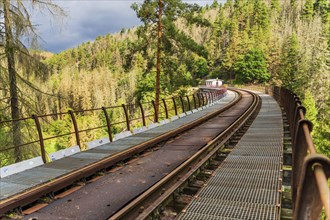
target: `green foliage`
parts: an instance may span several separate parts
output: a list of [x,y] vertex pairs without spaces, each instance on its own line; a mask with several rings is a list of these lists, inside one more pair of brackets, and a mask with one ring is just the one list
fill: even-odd
[[280,73],[279,73],[284,87],[288,88],[294,91],[296,91],[297,88],[301,86],[297,81],[297,76],[299,72],[299,65],[301,60],[300,55],[299,48],[299,44],[297,38],[297,36],[293,35],[287,41],[284,45],[282,54],[281,58]]
[[303,105],[309,110],[306,113],[305,117],[313,123],[316,128],[317,124],[317,116],[318,112],[317,111],[316,104],[311,91],[309,90],[308,89],[305,93],[305,96],[303,100]]
[[188,70],[186,65],[184,64],[183,64],[179,66],[176,72],[177,82],[177,86],[180,90],[180,87],[185,86],[190,86],[193,78],[191,74]]
[[267,29],[269,25],[270,20],[269,19],[269,7],[268,9],[264,1],[255,0],[253,4],[253,14],[252,16],[250,25],[254,26],[254,25],[262,29]]
[[[223,6],[216,1],[207,9],[175,0],[164,0],[162,47],[162,57],[161,88],[163,97],[175,94],[186,94],[189,90],[189,86],[194,86],[207,77],[218,78],[239,83],[261,83],[268,82],[292,89],[301,97],[305,97],[304,102],[308,113],[307,117],[315,123],[313,135],[316,145],[321,152],[329,154],[329,113],[330,106],[329,99],[330,83],[329,72],[330,36],[329,1],[325,0],[284,1],[276,0],[263,1],[257,0],[227,0]],[[30,103],[38,103],[38,108],[33,104],[22,107],[24,114],[65,112],[69,106],[76,110],[153,100],[155,91],[156,27],[158,2],[154,0],[148,0],[131,5],[144,25],[131,29],[122,29],[118,34],[99,36],[92,42],[85,42],[75,48],[66,50],[56,55],[48,54],[42,59],[45,65],[35,65],[28,70],[19,70],[19,74],[42,87],[44,91],[55,95],[49,96],[33,91],[26,86],[20,85],[21,93],[28,97]],[[70,120],[65,118],[61,120],[50,120],[48,125],[43,126],[45,137],[72,131]],[[72,135],[48,141],[46,150],[53,151],[75,144],[75,139]],[[81,126],[101,126],[95,121],[101,121],[105,125],[105,118],[101,115],[80,115],[76,117]],[[121,107],[108,112],[112,122],[125,120]],[[106,129],[84,134],[84,140],[106,136]],[[5,109],[1,114],[1,119],[9,119],[9,113],[6,102],[0,102],[0,108]],[[0,127],[0,146],[5,145],[8,138],[5,134],[7,130]],[[0,73],[0,85],[5,88],[9,80]],[[45,68],[52,70],[46,74],[39,75],[33,72]],[[124,124],[113,127],[113,132],[119,132],[126,128]],[[2,155],[0,159],[10,162],[10,156]],[[2,97],[7,97],[7,91],[0,90]],[[30,134],[27,129],[22,129],[26,137]],[[152,114],[153,108],[149,106],[147,111]],[[28,156],[39,154],[36,150]],[[132,111],[132,117],[139,113]]]
[[154,99],[155,81],[155,72],[151,72],[153,73],[145,74],[140,78],[138,80],[136,95],[137,95],[137,99],[143,101],[150,101]]
[[[188,54],[194,53],[202,57],[207,57],[207,51],[202,44],[198,44],[194,39],[185,32],[177,27],[178,20],[182,19],[190,25],[195,24],[199,26],[210,26],[210,22],[199,14],[194,13],[199,11],[198,5],[193,5],[174,0],[164,0],[162,10],[163,15],[161,20],[162,24],[161,45],[161,80],[160,84],[163,91],[167,91],[171,93],[191,82],[196,81],[201,74],[205,76],[205,66],[200,66],[204,64],[197,63],[197,68],[189,65],[189,59]],[[155,27],[158,20],[158,0],[151,1],[145,1],[141,4],[135,3],[131,6],[136,12],[138,18],[143,22],[143,26],[139,27],[137,33],[139,40],[136,45],[144,59],[148,60],[147,67],[142,74],[145,76],[156,70],[155,56],[157,43],[157,31]],[[141,81],[137,92],[139,99],[146,96],[141,93],[149,94],[153,88],[150,77],[145,82]],[[183,73],[183,70],[187,70],[187,73]]]
[[316,0],[314,4],[314,11],[321,16],[324,23],[326,23],[330,21],[330,2],[327,0]]
[[314,0],[306,0],[302,13],[303,18],[309,21],[310,20],[313,18],[314,10]]
[[271,0],[271,10],[276,12],[280,12],[281,7],[280,2],[280,0]]
[[262,83],[266,82],[270,79],[270,75],[267,68],[267,65],[265,56],[262,50],[253,48],[249,52],[244,55],[240,56],[234,65],[235,75],[236,76],[235,81],[238,83],[246,83],[257,82]]
[[201,79],[205,77],[209,72],[208,63],[207,65],[207,60],[205,58],[197,56],[195,56],[193,62],[192,66],[191,68],[193,73],[195,77],[193,78],[197,79]]
[[[330,112],[330,108],[326,109],[325,115],[320,115],[316,107],[316,103],[314,99],[313,94],[309,89],[305,93],[305,97],[303,101],[303,104],[306,108],[307,109],[305,117],[313,123],[313,130],[312,134],[315,146],[316,146],[319,152],[324,154],[330,157],[330,120],[328,116],[329,116]],[[330,106],[330,99],[326,101],[327,106]]]
[[[63,119],[56,120],[50,123],[43,127],[43,131],[44,135],[45,138],[50,137],[58,136],[59,135],[66,134],[70,133],[73,128],[72,123],[69,116],[65,115]],[[46,141],[46,152],[51,153],[68,147],[68,143],[70,143],[70,136],[64,136],[59,138],[55,138],[50,141]]]
[[216,0],[214,0],[211,6],[211,8],[217,8],[219,5],[218,1]]

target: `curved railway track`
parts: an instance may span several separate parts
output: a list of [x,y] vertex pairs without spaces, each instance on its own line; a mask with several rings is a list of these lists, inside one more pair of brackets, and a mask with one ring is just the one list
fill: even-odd
[[[228,124],[229,120],[227,121],[225,128],[219,129],[220,133],[194,154],[160,181],[158,182],[132,201],[124,206],[123,208],[110,217],[110,219],[144,219],[150,216],[156,217],[156,220],[160,218],[162,212],[167,204],[166,200],[171,196],[176,196],[176,193],[180,193],[189,183],[194,181],[194,179],[212,159],[218,156],[218,155],[224,147],[226,142],[237,132],[242,129],[244,124],[254,115],[258,112],[261,100],[254,94],[246,91],[242,91],[242,100],[231,109],[228,110],[198,127],[192,132],[197,135],[201,132],[199,127],[204,128],[204,129],[214,125],[219,125],[219,117],[221,121],[224,117],[232,117],[235,119]],[[242,109],[238,110],[239,105]],[[246,111],[242,112],[243,108]],[[194,136],[192,133],[190,136]]]
[[[78,182],[82,186],[72,188],[66,193],[64,192],[65,197],[59,196],[54,200],[51,195],[51,204],[36,212],[25,216],[25,219],[104,219],[108,218],[112,219],[145,218],[154,212],[174,193],[195,175],[211,158],[215,157],[225,144],[248,120],[257,109],[260,104],[260,99],[252,92],[234,90],[239,94],[237,99],[218,110],[188,124],[121,152],[63,176],[55,180],[22,193],[0,203],[1,211],[7,211],[33,202],[45,195],[50,195]],[[74,193],[69,194],[70,190]]]

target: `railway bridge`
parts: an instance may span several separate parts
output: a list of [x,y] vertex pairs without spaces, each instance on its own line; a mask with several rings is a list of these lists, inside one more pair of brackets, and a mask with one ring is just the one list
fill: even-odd
[[[0,196],[0,218],[5,219],[21,218],[26,219],[281,219],[318,219],[322,215],[330,218],[330,198],[328,182],[330,175],[330,159],[316,152],[310,133],[312,129],[312,123],[304,118],[306,111],[297,96],[285,88],[273,87],[267,94],[239,89],[219,89],[205,90],[188,96],[163,99],[158,113],[154,102],[126,104],[89,110],[39,115],[14,121],[1,121],[1,126],[12,126],[18,123],[27,125],[31,135],[30,139],[17,145],[0,146],[1,159],[7,159],[7,163],[1,161]],[[76,145],[59,151],[50,152],[49,141],[64,138],[75,140]],[[47,126],[56,120],[69,122],[69,131],[50,136],[47,132]],[[10,164],[10,159],[17,153],[17,149],[30,155],[26,160]],[[84,117],[99,117],[99,125],[95,127],[88,127],[88,123],[82,124]],[[96,131],[106,136],[93,140],[88,140],[88,135]]]

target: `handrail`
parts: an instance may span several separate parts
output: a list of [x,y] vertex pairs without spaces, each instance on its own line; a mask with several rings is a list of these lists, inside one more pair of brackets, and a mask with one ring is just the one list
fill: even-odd
[[[66,136],[74,135],[77,144],[82,150],[82,143],[80,133],[105,128],[109,137],[109,141],[112,142],[115,131],[115,126],[122,124],[121,129],[131,131],[131,128],[135,126],[131,123],[142,120],[143,127],[147,125],[147,120],[149,117],[153,117],[153,121],[149,122],[158,122],[158,118],[169,118],[180,113],[177,108],[178,102],[174,99],[178,97],[181,101],[182,113],[191,110],[189,99],[189,96],[180,97],[179,95],[171,98],[164,99],[160,104],[164,111],[155,112],[155,108],[153,101],[149,102],[143,102],[135,104],[130,103],[116,106],[103,107],[99,108],[83,110],[70,110],[67,112],[53,113],[41,115],[34,115],[31,117],[12,120],[0,121],[0,127],[4,124],[9,124],[9,126],[16,122],[22,121],[33,120],[34,122],[34,129],[29,125],[29,130],[35,130],[38,135],[38,139],[26,143],[22,143],[15,146],[14,144],[10,147],[0,149],[0,153],[15,149],[32,144],[39,143],[40,151],[44,163],[48,162],[47,154],[45,145],[45,141]],[[43,127],[40,121],[41,118],[48,123],[52,120],[54,120],[60,116],[61,120],[63,116],[67,116],[70,120],[71,132],[67,132],[60,134],[45,137],[43,133]],[[105,123],[100,120],[101,124],[95,127],[81,128],[78,121],[78,116],[86,117],[86,113],[96,113],[94,112],[99,111],[98,115],[104,115]],[[116,111],[123,115],[123,120],[115,121],[111,121],[110,115],[108,111]],[[214,96],[214,100],[210,100],[210,102],[214,102],[222,95],[226,92],[226,89],[219,89],[212,92]],[[128,108],[136,106],[132,115]],[[135,117],[136,112],[137,113],[141,114],[141,117]],[[189,104],[189,108],[185,108],[185,104]],[[195,99],[195,95],[189,95],[194,99]],[[204,92],[200,92],[201,96],[203,96]],[[51,120],[47,121],[50,116]],[[165,113],[165,117],[161,115]],[[172,103],[165,103],[168,102],[172,101]],[[9,128],[8,132],[11,132]]]
[[330,217],[330,192],[328,184],[328,180],[330,177],[330,159],[323,155],[318,154],[313,143],[313,140],[310,133],[311,133],[313,125],[310,121],[305,119],[306,110],[303,106],[298,96],[289,90],[281,87],[274,86],[272,89],[272,95],[284,109],[287,115],[292,141],[292,154],[293,158],[292,171],[292,189],[293,215],[294,219],[318,219],[323,207],[328,220]]

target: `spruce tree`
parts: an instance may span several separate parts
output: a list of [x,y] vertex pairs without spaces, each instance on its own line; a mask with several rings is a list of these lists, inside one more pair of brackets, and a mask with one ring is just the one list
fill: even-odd
[[294,91],[296,91],[296,89],[300,87],[299,78],[297,77],[299,73],[299,66],[301,58],[300,59],[299,44],[296,35],[292,35],[283,46],[283,51],[281,56],[280,73],[280,78],[282,82],[282,86],[283,86]]
[[[203,46],[199,45],[186,34],[177,28],[175,22],[180,18],[193,22],[204,22],[200,19],[194,17],[194,12],[199,10],[199,6],[184,3],[180,0],[146,0],[141,4],[134,3],[132,7],[136,12],[138,18],[143,22],[143,26],[140,27],[138,31],[138,35],[141,40],[139,46],[148,61],[148,63],[146,71],[150,72],[156,66],[155,97],[156,110],[159,110],[159,103],[161,87],[161,78],[172,78],[173,72],[178,64],[174,64],[171,56],[176,53],[180,53],[181,49],[188,49],[197,53],[203,56],[206,56],[205,50]],[[149,52],[154,51],[156,46],[156,65],[154,63],[155,55]],[[162,76],[162,73],[168,73],[168,76]],[[174,83],[170,83],[166,86],[170,86]],[[157,38],[157,42],[153,40]]]
[[[35,31],[35,27],[32,23],[27,8],[27,4],[40,9],[46,9],[53,13],[63,13],[63,10],[49,0],[30,1],[26,2],[22,0],[2,0],[2,8],[4,17],[3,28],[4,32],[3,34],[4,40],[3,44],[5,49],[6,64],[6,68],[8,72],[10,96],[11,118],[13,120],[12,125],[12,131],[13,145],[17,146],[21,145],[23,141],[22,138],[20,122],[17,120],[21,117],[20,106],[21,105],[18,94],[17,69],[16,65],[19,61],[15,58],[20,55],[24,57],[23,59],[31,59],[29,52],[21,41],[22,38],[30,39],[32,43],[35,42],[38,37]],[[23,157],[20,146],[15,149],[15,158],[16,162],[21,161]],[[30,85],[25,79],[24,82]]]
[[311,21],[313,17],[314,11],[314,0],[306,0],[302,13],[303,20],[304,19],[308,21]]

